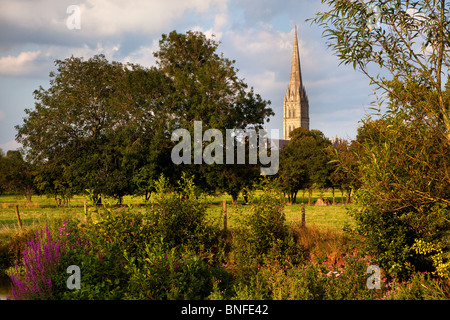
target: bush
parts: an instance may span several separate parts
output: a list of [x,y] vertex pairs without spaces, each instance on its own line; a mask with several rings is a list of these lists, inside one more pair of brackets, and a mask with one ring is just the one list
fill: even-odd
[[[197,197],[192,180],[183,179],[178,190],[170,190],[166,179],[162,176],[156,184],[157,191],[152,195],[152,202],[144,212],[138,212],[131,208],[114,209],[108,206],[101,208],[96,207],[90,212],[87,224],[81,228],[79,238],[85,240],[73,249],[65,261],[65,266],[73,264],[80,266],[82,274],[82,289],[73,291],[64,290],[66,277],[60,279],[62,293],[61,298],[68,299],[177,299],[184,297],[207,297],[212,289],[212,281],[208,276],[210,268],[206,261],[214,260],[214,256],[219,250],[219,230],[205,221],[205,206]],[[188,260],[180,259],[181,255],[188,255]],[[192,271],[192,278],[187,277]],[[193,287],[190,289],[185,281]],[[164,287],[168,289],[162,293]],[[62,269],[61,274],[66,272]]]
[[[388,112],[375,121],[370,118],[363,120],[364,126],[359,129],[357,141],[358,149],[358,165],[362,187],[358,190],[357,199],[362,208],[353,212],[359,231],[366,238],[366,249],[375,257],[375,261],[391,276],[400,280],[415,271],[435,271],[436,267],[428,259],[411,249],[416,240],[422,240],[442,249],[442,257],[448,256],[450,245],[450,209],[449,202],[450,196],[448,168],[450,164],[450,144],[441,134],[442,128],[424,122],[422,117],[408,108],[402,110],[398,109],[399,105],[393,104]],[[400,84],[399,93],[406,92]],[[444,265],[444,260],[439,264]]]
[[8,242],[2,242],[0,245],[0,270],[5,270],[14,265],[14,264],[22,259],[22,253],[25,248],[30,240],[34,239],[37,230],[32,228],[24,228],[23,230],[14,234]]
[[265,299],[288,300],[353,300],[376,299],[380,293],[379,291],[368,289],[366,283],[369,276],[366,272],[368,265],[372,262],[362,257],[359,253],[343,256],[343,263],[335,267],[329,267],[323,260],[317,263],[307,262],[303,264],[291,267],[287,267],[283,266],[275,260],[268,261],[262,266],[258,270],[250,279],[247,283],[240,282],[235,285],[236,294],[235,299]]
[[[214,280],[224,278],[229,278],[226,272],[218,268],[211,267],[198,255],[191,252],[177,253],[175,248],[167,249],[162,242],[160,245],[146,245],[142,252],[135,257],[127,256],[128,263],[126,267],[127,271],[130,275],[129,287],[125,296],[126,299],[165,299],[173,300],[178,299],[206,299],[212,292],[214,285]],[[216,282],[216,290],[222,290],[225,288],[219,288]],[[228,283],[229,279],[223,282],[223,284]]]
[[260,198],[258,203],[251,207],[250,212],[241,223],[241,227],[247,241],[250,245],[251,249],[251,254],[254,256],[260,256],[268,252],[268,250],[274,246],[274,244],[280,241],[284,241],[288,233],[285,223],[285,216],[283,212],[284,204],[282,198],[271,190],[265,188],[261,197]]
[[147,212],[146,217],[151,225],[152,236],[159,241],[160,238],[168,248],[185,247],[197,252],[202,248],[202,244],[211,240],[211,231],[213,231],[207,223],[205,218],[206,212],[206,207],[200,196],[196,191],[193,181],[183,176],[179,184],[179,190],[172,190],[169,185],[167,179],[162,176],[156,184],[156,191],[152,196],[152,203]]
[[308,253],[304,246],[296,241],[293,232],[287,228],[283,211],[284,204],[283,199],[272,190],[265,187],[262,195],[257,203],[246,212],[240,211],[241,217],[238,221],[238,226],[233,233],[232,252],[230,259],[236,280],[240,287],[236,289],[237,291],[244,290],[244,296],[251,294],[245,287],[256,277],[261,267],[267,263],[275,263],[287,268],[294,266],[304,261]]
[[[63,258],[59,272],[58,287],[61,299],[96,299],[100,300],[124,298],[128,286],[129,276],[125,270],[126,262],[124,253],[135,255],[140,251],[144,243],[150,242],[152,238],[150,226],[144,214],[140,212],[135,212],[132,207],[115,209],[107,205],[102,208],[95,207],[90,213],[86,224],[79,224],[76,229],[78,233],[76,242],[68,249],[67,253]],[[66,286],[67,275],[66,268],[70,265],[79,265],[82,276],[82,282],[81,289],[72,291],[68,290]]]

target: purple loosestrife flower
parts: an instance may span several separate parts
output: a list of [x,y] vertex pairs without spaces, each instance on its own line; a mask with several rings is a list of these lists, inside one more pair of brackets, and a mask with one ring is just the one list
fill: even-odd
[[[52,280],[52,275],[59,263],[61,256],[67,245],[67,237],[64,237],[61,231],[65,230],[66,222],[63,225],[60,229],[60,236],[55,238],[52,234],[48,226],[45,227],[45,232],[41,229],[35,233],[35,237],[29,241],[22,253],[22,267],[16,264],[11,277],[13,285],[12,296],[13,299],[28,299],[50,297],[53,285]],[[63,234],[69,235],[68,231]]]

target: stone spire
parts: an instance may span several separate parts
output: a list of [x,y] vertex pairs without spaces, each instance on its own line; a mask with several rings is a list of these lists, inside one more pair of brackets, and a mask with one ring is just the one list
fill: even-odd
[[292,58],[291,68],[290,81],[289,87],[291,94],[295,91],[300,91],[299,88],[301,88],[302,83],[301,72],[300,61],[298,44],[297,33],[297,28],[295,25],[295,32],[293,49]]
[[289,140],[289,133],[296,128],[301,127],[305,128],[309,130],[309,103],[305,88],[304,88],[302,80],[298,42],[297,35],[297,28],[295,25],[295,31],[291,67],[290,81],[286,93],[284,101],[284,107],[283,124],[284,128],[283,139]]

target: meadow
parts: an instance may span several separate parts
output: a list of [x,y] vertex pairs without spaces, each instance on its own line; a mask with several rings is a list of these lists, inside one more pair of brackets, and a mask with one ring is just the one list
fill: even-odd
[[[21,219],[24,227],[44,223],[50,219],[57,219],[69,216],[82,216],[84,213],[84,207],[85,197],[81,196],[75,196],[71,199],[69,204],[62,204],[58,206],[53,198],[45,196],[33,196],[32,203],[27,204],[25,197],[20,195],[0,195],[0,239],[2,234],[7,229],[14,231],[17,227],[17,220],[14,206],[18,205]],[[307,223],[323,227],[329,227],[341,231],[345,224],[353,224],[352,219],[347,213],[347,209],[356,206],[353,204],[342,204],[341,196],[335,196],[336,205],[321,206],[309,205],[305,198],[306,217]],[[238,205],[231,205],[231,196],[225,195],[211,196],[207,198],[208,204],[208,215],[212,218],[220,218],[222,215],[222,206],[223,200],[227,200],[228,222],[231,228],[234,220],[240,210],[244,210],[248,205],[244,204],[243,199],[239,197]],[[291,205],[287,204],[284,209],[287,224],[301,219],[301,204],[298,199],[296,204]],[[123,202],[123,206],[130,205],[138,209],[146,204],[142,197],[125,196]],[[331,202],[332,198],[331,191],[324,192],[318,191],[314,191],[311,199],[313,204],[319,198],[328,198]],[[256,192],[253,197],[249,202],[257,202],[257,198],[260,192]],[[115,204],[115,200],[105,198],[105,203]]]

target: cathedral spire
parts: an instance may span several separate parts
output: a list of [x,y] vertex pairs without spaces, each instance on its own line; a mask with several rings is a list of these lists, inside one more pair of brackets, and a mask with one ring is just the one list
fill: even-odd
[[297,33],[297,26],[295,26],[293,51],[292,56],[290,80],[284,100],[283,111],[283,129],[284,131],[283,136],[285,140],[289,140],[291,131],[299,127],[305,128],[309,130],[309,103],[305,88],[302,81]]
[[297,33],[297,26],[295,26],[295,30],[294,41],[292,57],[291,72],[290,79],[289,90],[292,94],[297,92],[301,93],[302,85],[301,69],[300,64],[299,51]]

